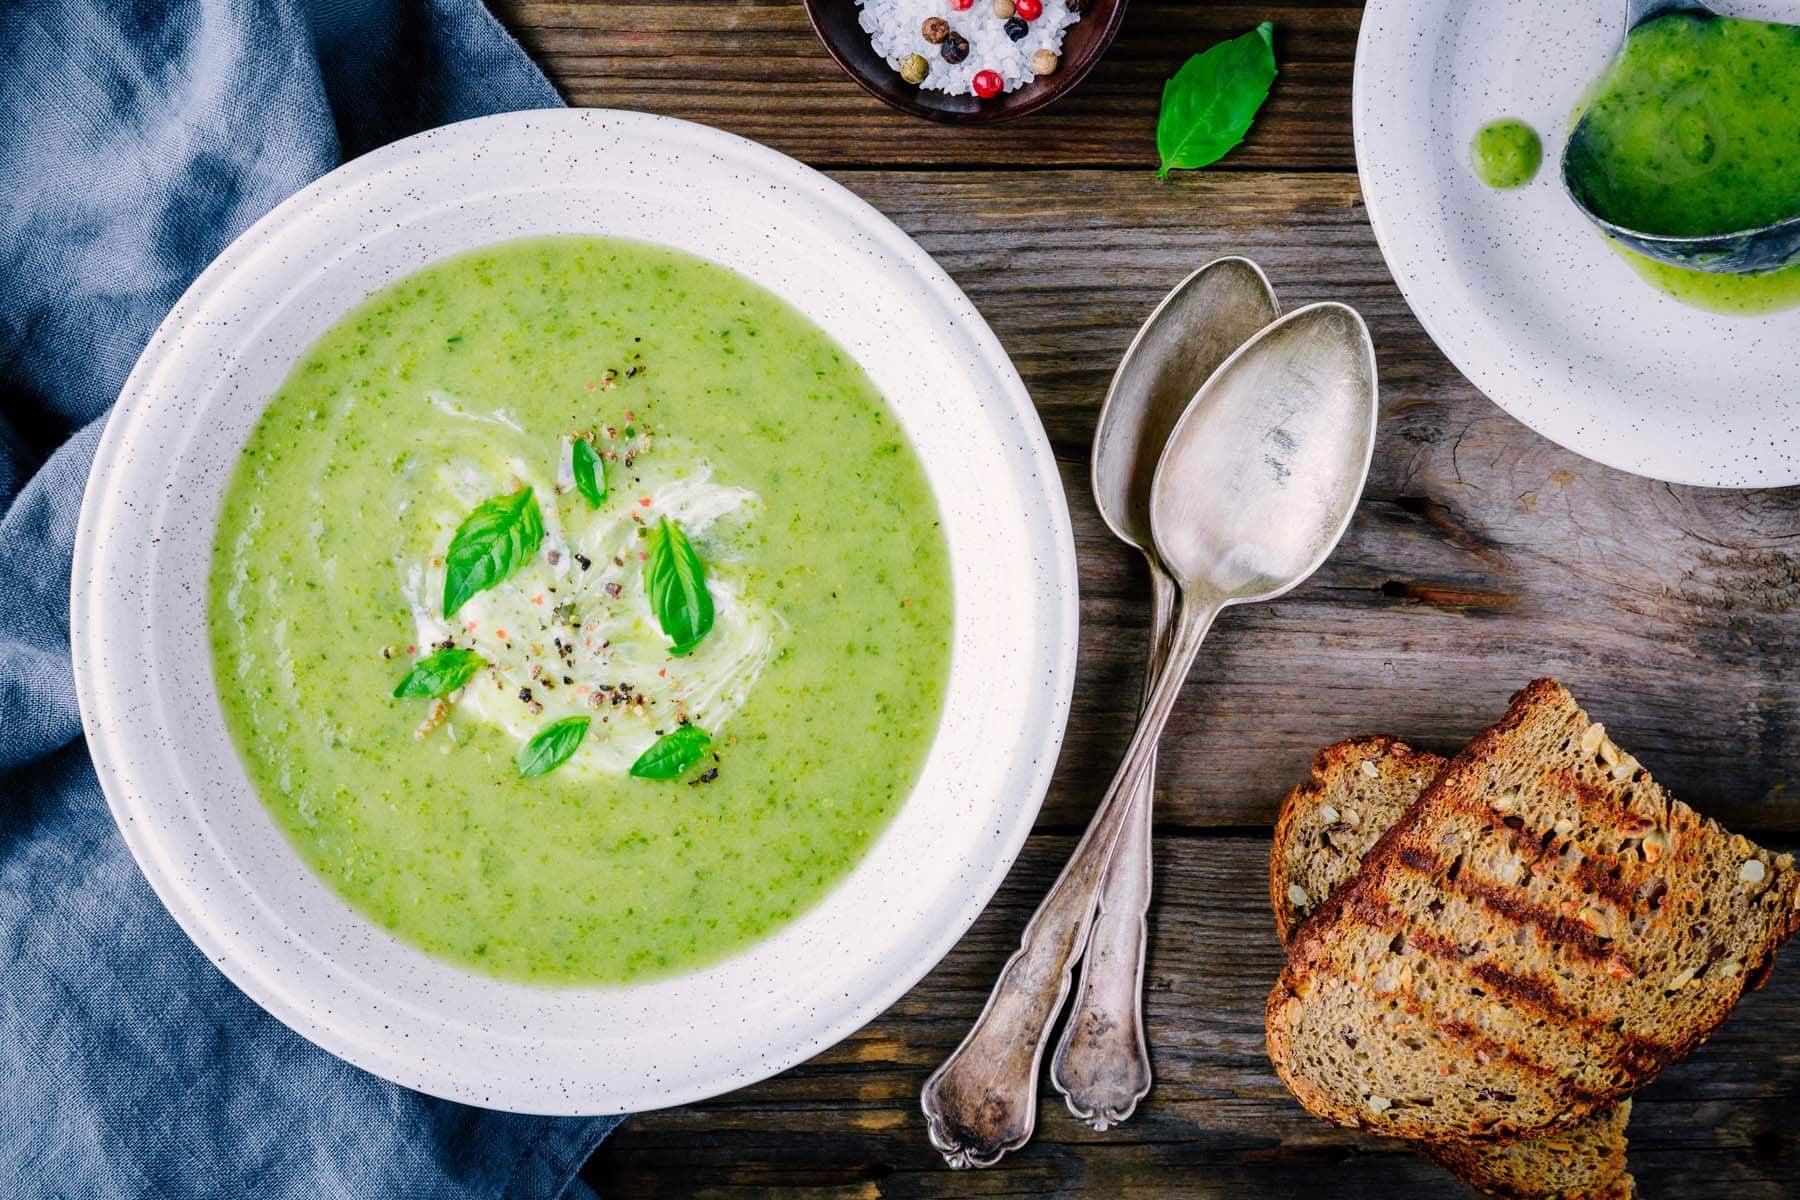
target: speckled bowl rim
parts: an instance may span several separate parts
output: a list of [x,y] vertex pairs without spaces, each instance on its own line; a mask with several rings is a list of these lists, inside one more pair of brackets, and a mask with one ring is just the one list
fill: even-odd
[[[916,243],[872,207],[831,179],[773,150],[705,126],[644,114],[603,110],[552,110],[479,118],[408,138],[339,168],[289,199],[240,236],[190,287],[151,340],[128,380],[98,448],[80,516],[71,586],[71,640],[84,728],[99,778],[122,836],[162,902],[203,953],[251,998],[303,1037],[374,1074],[431,1094],[492,1108],[561,1115],[600,1115],[682,1104],[724,1093],[787,1069],[840,1041],[899,998],[947,953],[988,903],[1030,833],[1057,759],[1074,684],[1078,610],[1074,540],[1058,468],[1029,396],[998,340],[957,285]],[[465,1028],[422,1050],[345,1015],[365,1001],[353,979],[337,1002],[299,994],[281,975],[281,913],[226,913],[196,880],[228,878],[224,865],[172,862],[172,837],[203,858],[216,835],[135,758],[153,737],[135,724],[172,716],[149,712],[133,685],[159,696],[150,664],[132,661],[126,634],[157,639],[158,629],[122,627],[122,605],[155,606],[156,555],[128,537],[155,529],[157,501],[116,483],[152,402],[145,394],[181,358],[184,329],[202,320],[243,272],[270,268],[269,252],[290,225],[427,156],[541,141],[579,165],[584,138],[589,149],[610,139],[637,139],[655,155],[690,155],[694,170],[722,182],[734,171],[775,200],[816,205],[854,230],[852,252],[891,262],[895,292],[930,302],[985,376],[979,412],[991,422],[1012,478],[1000,483],[1020,511],[993,516],[1027,531],[1033,576],[1018,585],[1034,599],[1021,627],[1032,645],[1015,681],[1023,686],[1020,753],[1005,763],[1005,783],[991,796],[993,821],[962,831],[968,845],[944,847],[956,867],[955,885],[931,901],[929,926],[911,929],[904,953],[858,993],[824,996],[835,963],[821,954],[817,978],[759,998],[778,1008],[783,1000],[819,1003],[781,1011],[762,1041],[728,1027],[754,1023],[739,1012],[717,1012],[692,1025],[694,1040],[735,1039],[728,1061],[695,1059],[685,1071],[648,1060],[618,1074],[560,1031],[539,1042],[531,1029],[482,1032],[479,1072],[462,1065]],[[528,1004],[550,995],[569,998],[574,1017],[606,1022],[608,1000],[647,989],[655,998],[636,1001],[640,1013],[716,968],[620,989],[542,989],[484,979],[423,955],[359,917],[313,876],[314,884],[361,926],[356,936],[433,972],[447,972],[483,994],[521,988]],[[854,887],[911,811],[946,739],[949,705],[919,785],[864,859],[815,909],[719,965],[722,970],[792,936]],[[606,1026],[604,1045],[630,1054],[636,1031]],[[511,1052],[527,1060],[531,1072],[498,1079]],[[407,1021],[415,1006],[404,996],[379,1012]],[[941,503],[944,464],[925,461]],[[248,790],[228,739],[222,754]],[[434,196],[434,213],[458,207]],[[910,432],[919,420],[897,405]],[[581,1070],[559,1060],[580,1053]],[[216,509],[203,535],[210,546]],[[430,1019],[413,1033],[432,1034]]]
[[[1707,487],[1767,487],[1800,484],[1800,400],[1770,385],[1753,397],[1722,386],[1709,370],[1726,373],[1759,323],[1785,322],[1789,346],[1800,308],[1756,317],[1722,317],[1682,305],[1635,277],[1566,199],[1552,214],[1554,226],[1573,230],[1560,251],[1570,256],[1562,281],[1601,308],[1613,297],[1633,328],[1667,330],[1640,367],[1641,391],[1597,370],[1598,358],[1560,350],[1525,316],[1525,337],[1499,337],[1505,300],[1454,236],[1445,192],[1420,181],[1434,165],[1430,144],[1438,116],[1403,102],[1404,90],[1429,93],[1435,106],[1458,89],[1495,90],[1492,79],[1455,80],[1437,53],[1453,0],[1370,0],[1361,18],[1352,85],[1354,144],[1363,202],[1386,264],[1415,318],[1455,367],[1501,409],[1555,444],[1611,468],[1667,482]],[[1494,102],[1490,118],[1526,116],[1545,138],[1544,165],[1531,187],[1561,188],[1556,173],[1563,122],[1584,85],[1608,60],[1583,63],[1559,33],[1545,33],[1556,54],[1531,57],[1527,69],[1538,85],[1537,96],[1558,98],[1554,118],[1535,118]],[[1609,55],[1623,33],[1622,9],[1574,7],[1564,14],[1601,32]],[[1683,388],[1676,366],[1705,381],[1700,387]],[[1783,340],[1777,333],[1750,344],[1766,351]],[[1733,402],[1728,412],[1713,404],[1724,393]],[[1551,66],[1577,78],[1550,77]]]

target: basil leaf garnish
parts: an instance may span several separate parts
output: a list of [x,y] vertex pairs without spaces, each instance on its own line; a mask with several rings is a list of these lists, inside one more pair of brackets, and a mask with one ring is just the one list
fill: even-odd
[[603,461],[591,442],[584,438],[577,438],[572,441],[571,456],[572,471],[576,490],[587,500],[591,507],[598,508],[608,495]]
[[1157,130],[1157,145],[1161,163],[1158,176],[1165,179],[1171,168],[1196,169],[1214,163],[1242,141],[1267,96],[1278,69],[1272,51],[1272,23],[1264,22],[1251,32],[1215,46],[1190,58],[1164,86]]
[[487,663],[476,651],[460,648],[444,648],[427,655],[417,661],[409,673],[394,690],[393,696],[397,698],[426,697],[441,698],[463,686]]
[[676,779],[704,756],[712,738],[705,731],[694,725],[684,725],[658,739],[630,766],[629,773],[633,777],[657,780]]
[[714,605],[706,584],[703,564],[680,526],[665,516],[649,533],[649,547],[642,572],[643,584],[652,610],[663,632],[673,642],[669,652],[676,657],[686,656],[706,635],[714,624]]
[[474,509],[457,528],[446,554],[446,572],[443,605],[445,618],[452,616],[473,595],[499,584],[526,563],[537,550],[545,533],[532,488],[526,487],[517,492],[489,499]]
[[532,777],[542,775],[556,768],[569,759],[579,747],[589,729],[591,718],[584,716],[573,716],[556,721],[539,731],[521,749],[516,760],[518,771],[521,777]]

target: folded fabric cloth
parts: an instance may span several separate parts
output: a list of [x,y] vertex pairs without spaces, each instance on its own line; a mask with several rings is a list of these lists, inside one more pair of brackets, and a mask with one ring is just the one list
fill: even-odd
[[554,89],[476,0],[13,0],[0,20],[0,515],[0,1077],[0,1191],[9,1196],[241,1198],[550,1197],[587,1193],[573,1176],[617,1119],[546,1119],[472,1109],[394,1086],[328,1055],[263,1013],[197,952],[151,892],[115,830],[82,743],[69,659],[67,590],[78,509],[104,415],[153,329],[196,274],[238,233],[288,195],[351,156],[433,125],[502,110],[559,105]]

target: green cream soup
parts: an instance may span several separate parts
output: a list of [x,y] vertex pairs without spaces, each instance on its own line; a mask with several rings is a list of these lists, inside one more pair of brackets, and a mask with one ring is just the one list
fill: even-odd
[[1597,83],[1569,150],[1569,165],[1594,213],[1623,227],[1648,234],[1693,237],[1733,233],[1800,216],[1800,26],[1673,13],[1631,30],[1620,56]]
[[422,949],[500,977],[568,984],[629,981],[701,965],[777,928],[813,903],[860,858],[911,789],[938,720],[947,670],[952,609],[947,550],[926,478],[895,417],[860,369],[820,330],[775,297],[727,270],[673,251],[631,242],[569,237],[508,243],[440,263],[387,288],[344,318],[304,354],[254,430],[228,487],[212,565],[209,620],[221,705],[252,782],[304,858],[356,908]]

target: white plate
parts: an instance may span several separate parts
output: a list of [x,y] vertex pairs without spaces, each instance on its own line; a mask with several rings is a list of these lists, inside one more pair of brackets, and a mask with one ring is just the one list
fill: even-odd
[[[1569,117],[1584,89],[1613,57],[1623,36],[1623,0],[1371,0],[1363,20],[1355,66],[1353,102],[1357,159],[1368,213],[1386,260],[1415,314],[1450,360],[1498,405],[1549,439],[1609,466],[1670,481],[1718,486],[1780,485],[1800,482],[1800,308],[1760,317],[1725,317],[1684,305],[1646,284],[1580,215],[1561,191],[1558,164]],[[1529,186],[1505,193],[1484,187],[1469,168],[1469,139],[1488,120],[1509,116],[1526,120],[1544,137],[1544,167]],[[1723,5],[1735,15],[1800,22],[1798,0],[1741,0]]]
[[[419,1090],[492,1108],[598,1115],[689,1102],[775,1074],[846,1036],[897,998],[949,949],[990,898],[1031,828],[1057,755],[1072,687],[1077,625],[1075,560],[1066,504],[1044,433],[1012,364],[968,299],[920,248],[873,209],[824,176],[754,143],[686,122],[615,111],[550,111],[482,118],[413,137],[344,166],[286,202],[230,246],[171,311],[130,376],[101,443],[82,511],[73,570],[72,642],[84,724],[98,773],[124,837],[160,898],[200,948],[244,991],[296,1031],[360,1067]],[[799,307],[855,356],[892,404],[920,455],[943,513],[955,590],[952,672],[943,719],[914,792],[862,863],[811,912],[714,967],[622,988],[550,989],[486,979],[410,948],[357,914],[303,864],[251,789],[221,722],[203,617],[210,549],[225,482],[256,418],[301,350],[371,291],[434,260],[494,241],[560,232],[618,235],[669,244],[734,268]]]

